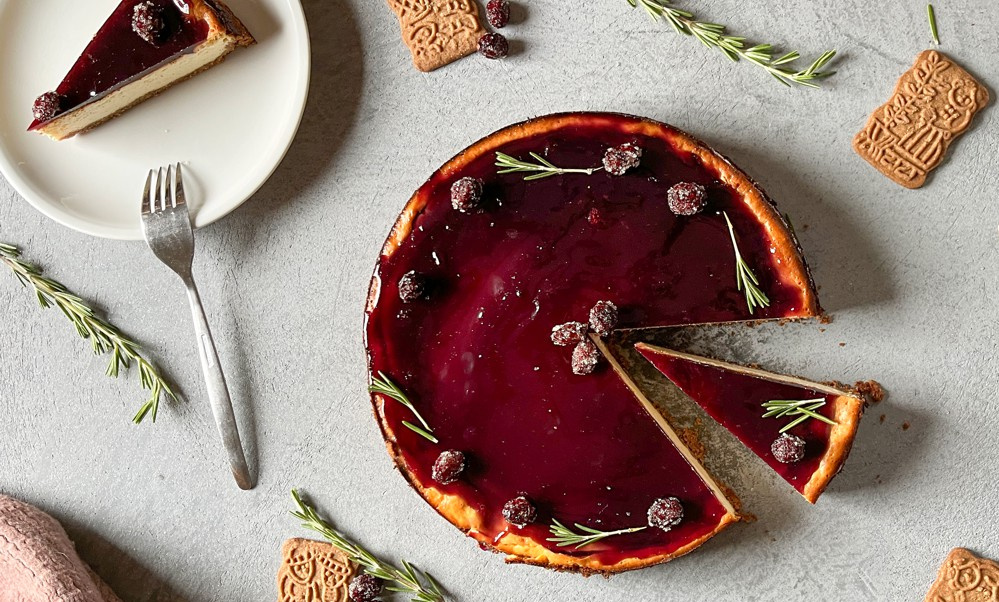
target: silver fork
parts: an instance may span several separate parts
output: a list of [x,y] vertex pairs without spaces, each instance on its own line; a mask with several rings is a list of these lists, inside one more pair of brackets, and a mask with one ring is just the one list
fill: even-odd
[[192,268],[195,244],[192,226],[184,192],[181,165],[177,163],[175,171],[174,166],[149,171],[143,194],[142,225],[146,242],[157,257],[180,277],[186,287],[193,316],[202,368],[214,417],[227,453],[232,472],[239,487],[245,490],[254,488],[242,448],[230,396],[197,288],[192,276]]

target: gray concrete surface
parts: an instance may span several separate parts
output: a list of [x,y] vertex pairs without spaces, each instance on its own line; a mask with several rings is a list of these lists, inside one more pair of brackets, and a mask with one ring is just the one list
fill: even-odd
[[[501,64],[471,58],[435,74],[414,71],[392,15],[379,0],[305,0],[314,46],[314,84],[303,126],[287,159],[264,189],[229,218],[199,232],[196,268],[259,478],[257,490],[240,493],[227,473],[204,394],[182,290],[142,244],[91,239],[44,219],[0,180],[0,239],[23,245],[27,257],[106,310],[109,317],[142,342],[185,392],[185,402],[164,409],[157,424],[134,427],[129,420],[142,397],[134,378],[112,380],[56,311],[42,311],[12,277],[0,273],[0,302],[5,312],[0,340],[0,490],[37,504],[64,521],[86,559],[129,601],[274,600],[279,546],[283,539],[303,534],[289,514],[291,487],[302,487],[346,531],[388,558],[404,557],[433,572],[458,601],[633,600],[921,600],[947,550],[959,544],[999,558],[996,342],[999,225],[996,110],[986,110],[926,188],[907,192],[884,178],[851,153],[850,139],[929,40],[924,1],[886,0],[679,3],[758,41],[782,42],[812,57],[828,47],[840,50],[839,73],[821,91],[783,89],[750,65],[737,65],[655,23],[620,0],[585,3],[521,1],[524,22],[508,29],[517,54]],[[721,432],[706,428],[706,438],[729,452],[719,469],[759,521],[732,528],[684,560],[606,580],[505,565],[438,517],[392,470],[365,397],[360,320],[366,284],[381,242],[403,202],[434,168],[476,138],[528,116],[573,109],[616,110],[668,121],[710,142],[754,175],[793,218],[834,323],[723,329],[699,335],[690,343],[730,358],[822,379],[878,378],[890,392],[889,400],[869,411],[846,469],[813,509]],[[992,0],[968,0],[937,5],[943,48],[993,88],[999,84],[999,67],[993,57],[999,6]]]

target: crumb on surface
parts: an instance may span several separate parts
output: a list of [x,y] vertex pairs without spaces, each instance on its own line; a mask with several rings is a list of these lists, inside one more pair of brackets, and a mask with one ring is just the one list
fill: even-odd
[[870,404],[881,402],[885,398],[886,394],[881,384],[873,380],[859,381],[854,384],[853,389],[857,394]]

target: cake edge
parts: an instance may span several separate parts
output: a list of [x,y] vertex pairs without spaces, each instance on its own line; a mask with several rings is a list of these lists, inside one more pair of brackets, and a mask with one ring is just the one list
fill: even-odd
[[[782,275],[794,274],[794,285],[801,293],[802,304],[797,314],[765,320],[772,320],[821,317],[823,313],[817,297],[816,287],[796,236],[775,204],[752,179],[727,158],[692,136],[670,125],[650,119],[620,113],[587,111],[559,113],[534,118],[505,127],[481,139],[453,157],[437,170],[417,189],[398,216],[381,250],[381,258],[390,257],[411,234],[415,221],[430,199],[423,192],[436,176],[450,177],[470,162],[512,141],[540,133],[549,133],[576,125],[582,120],[608,120],[615,127],[627,126],[625,132],[666,138],[680,150],[693,153],[739,194],[771,238],[786,267]],[[559,571],[609,575],[663,563],[690,552],[731,524],[744,519],[723,489],[697,460],[695,464],[703,470],[702,480],[722,499],[727,512],[712,531],[671,553],[643,558],[628,558],[607,566],[593,556],[575,557],[551,551],[529,538],[507,534],[494,543],[475,528],[482,518],[458,496],[448,495],[433,487],[423,487],[408,469],[395,435],[384,414],[385,396],[371,392],[371,403],[389,454],[397,470],[403,474],[410,486],[446,520],[488,549],[507,554],[506,562],[541,566]],[[375,372],[367,342],[367,319],[377,305],[381,284],[376,264],[370,283],[364,311],[365,351],[369,383],[373,382]],[[678,437],[670,442],[686,456],[690,451],[661,415],[656,411],[650,416],[667,424],[665,431]],[[622,380],[644,406],[647,401],[638,389],[629,385],[630,377]],[[613,358],[600,341],[602,351],[609,361]],[[665,328],[669,324],[646,328]],[[758,322],[764,320],[752,319],[743,322]],[[619,376],[627,373],[621,367]]]

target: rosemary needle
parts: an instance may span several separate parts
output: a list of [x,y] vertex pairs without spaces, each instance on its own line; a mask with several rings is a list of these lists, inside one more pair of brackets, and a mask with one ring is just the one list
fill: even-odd
[[130,339],[118,328],[99,316],[82,298],[71,292],[62,284],[43,275],[40,268],[21,259],[20,249],[13,245],[0,243],[0,261],[10,268],[21,284],[32,289],[40,305],[44,308],[56,306],[72,323],[81,337],[89,340],[96,355],[112,354],[106,370],[108,376],[117,377],[122,369],[128,369],[133,361],[137,364],[142,388],[151,392],[150,396],[132,419],[135,424],[140,424],[148,414],[155,423],[161,399],[165,396],[176,401],[177,397],[170,386],[149,360],[139,354],[139,345]]
[[378,394],[386,396],[400,403],[412,412],[423,426],[418,426],[408,421],[402,421],[402,424],[414,432],[435,444],[439,442],[428,423],[418,411],[405,393],[388,377],[383,372],[379,371],[378,377],[373,378],[372,383],[369,387],[369,391]]
[[445,602],[445,598],[438,583],[427,573],[416,568],[411,564],[403,560],[401,569],[377,558],[361,545],[353,542],[320,517],[315,509],[304,501],[297,490],[293,488],[292,495],[298,509],[290,514],[302,522],[303,527],[318,533],[372,576],[390,583],[386,588],[390,591],[408,593],[412,595],[412,602]]
[[938,33],[938,28],[936,20],[934,8],[932,4],[927,4],[927,14],[931,33],[933,41],[936,45],[940,45],[940,41]]
[[727,34],[725,25],[697,20],[693,13],[672,6],[672,0],[625,0],[633,7],[641,5],[652,19],[666,21],[677,33],[694,37],[708,47],[718,49],[734,62],[743,59],[764,69],[779,82],[787,86],[794,84],[814,88],[819,87],[819,81],[836,73],[824,69],[837,53],[831,50],[823,53],[806,68],[796,69],[792,64],[800,58],[800,52],[793,51],[775,57],[773,44],[759,44],[747,47],[746,38]]
[[557,520],[553,520],[553,524],[549,526],[550,533],[554,536],[546,540],[562,547],[574,546],[578,549],[590,545],[608,537],[636,532],[646,529],[647,525],[610,531],[600,531],[575,522],[574,527],[583,533],[577,533]]

